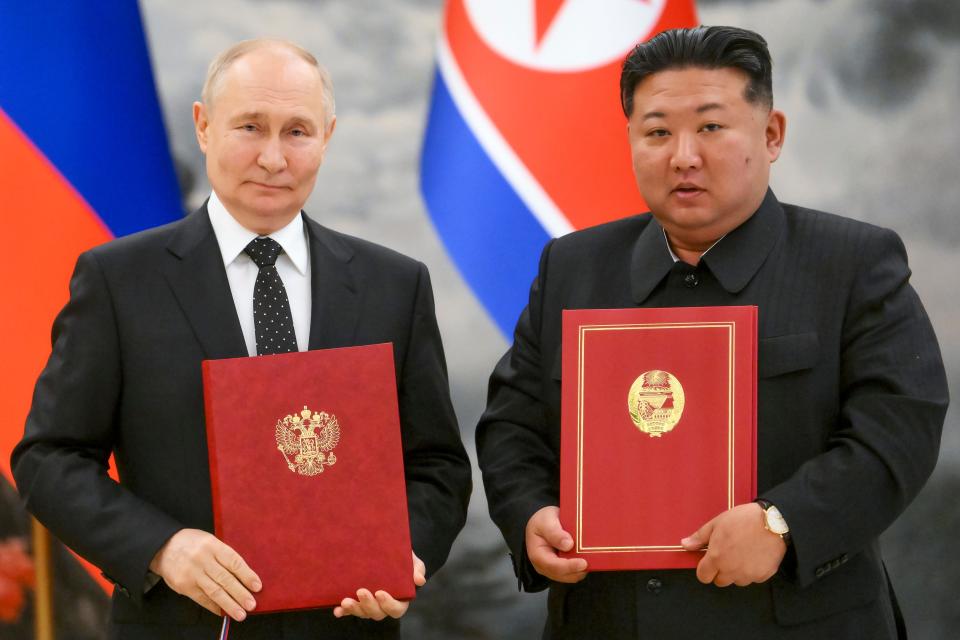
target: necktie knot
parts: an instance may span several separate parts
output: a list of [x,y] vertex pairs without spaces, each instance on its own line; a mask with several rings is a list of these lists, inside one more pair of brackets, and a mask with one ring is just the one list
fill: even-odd
[[245,247],[244,251],[260,269],[266,266],[273,266],[282,250],[281,245],[270,237],[257,237]]

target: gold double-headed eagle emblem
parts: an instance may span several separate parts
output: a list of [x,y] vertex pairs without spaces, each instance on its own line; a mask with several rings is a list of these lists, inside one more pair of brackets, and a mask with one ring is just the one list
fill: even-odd
[[314,476],[324,472],[324,466],[331,466],[338,461],[333,451],[340,439],[340,427],[336,416],[322,411],[318,413],[312,412],[305,406],[299,415],[291,414],[277,421],[275,432],[278,450],[282,453],[290,470],[303,476]]
[[671,373],[660,370],[652,370],[643,373],[632,383],[628,395],[628,411],[633,422],[638,429],[652,437],[658,438],[674,429],[682,415],[685,402],[684,391],[678,379]]

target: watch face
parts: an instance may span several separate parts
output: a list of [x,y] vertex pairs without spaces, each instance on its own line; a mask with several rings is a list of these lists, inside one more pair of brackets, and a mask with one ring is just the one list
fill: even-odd
[[789,528],[781,513],[779,511],[775,506],[770,506],[765,512],[765,518],[767,527],[770,531],[779,535],[783,535],[789,532]]

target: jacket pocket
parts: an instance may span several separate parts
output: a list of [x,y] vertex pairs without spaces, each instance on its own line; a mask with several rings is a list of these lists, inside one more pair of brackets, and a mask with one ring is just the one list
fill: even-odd
[[816,331],[762,338],[758,342],[758,377],[767,378],[812,368],[819,361],[819,341]]

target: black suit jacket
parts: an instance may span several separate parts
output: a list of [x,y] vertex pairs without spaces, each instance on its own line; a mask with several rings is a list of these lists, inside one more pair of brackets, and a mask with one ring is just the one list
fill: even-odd
[[[216,239],[205,208],[179,222],[111,242],[80,255],[71,283],[71,298],[53,325],[53,352],[37,383],[24,434],[11,459],[18,488],[29,509],[62,540],[102,569],[116,584],[111,617],[112,638],[177,637],[171,628],[209,638],[219,620],[161,583],[143,594],[149,561],[172,534],[185,526],[213,531],[200,361],[248,355]],[[312,290],[311,349],[389,342],[394,345],[412,546],[431,574],[444,563],[452,542],[464,523],[470,487],[470,470],[450,401],[444,356],[435,316],[429,275],[424,265],[385,248],[326,229],[305,216],[309,239]],[[397,624],[334,619],[328,610],[277,616],[256,616],[234,627],[231,637],[255,637],[257,628],[268,638],[398,637]],[[121,483],[107,477],[109,454],[114,453]]]
[[477,429],[478,455],[492,517],[504,533],[524,588],[535,591],[548,585],[527,560],[523,547],[525,522],[541,507],[558,504],[561,309],[734,305],[759,306],[758,494],[778,506],[790,526],[794,545],[777,576],[766,583],[745,588],[701,585],[691,571],[597,572],[574,586],[550,584],[547,637],[660,638],[895,638],[895,607],[881,561],[877,538],[919,491],[935,465],[948,397],[938,344],[922,306],[911,286],[904,247],[894,232],[853,220],[779,203],[769,191],[757,213],[708,251],[697,267],[671,260],[661,226],[647,213],[555,239],[545,248],[529,302],[518,323],[513,345],[491,375],[487,409]]

